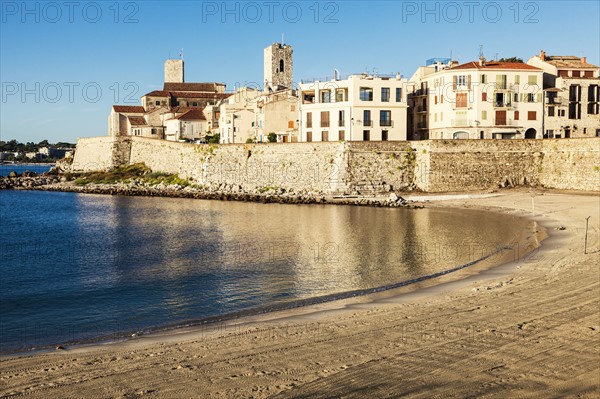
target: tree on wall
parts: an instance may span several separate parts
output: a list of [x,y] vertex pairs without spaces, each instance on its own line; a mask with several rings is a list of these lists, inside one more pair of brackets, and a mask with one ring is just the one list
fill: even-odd
[[523,59],[516,57],[511,57],[509,58],[502,58],[497,61],[502,62],[518,63],[522,63],[524,62]]

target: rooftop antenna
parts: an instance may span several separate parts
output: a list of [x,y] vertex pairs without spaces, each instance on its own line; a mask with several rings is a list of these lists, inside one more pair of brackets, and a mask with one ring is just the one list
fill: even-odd
[[282,32],[282,36],[281,43],[283,47],[284,44],[284,35]]
[[495,61],[499,61],[498,60],[499,53],[495,53]]
[[180,55],[181,60],[185,59],[184,58],[184,53],[183,48],[181,48]]
[[482,58],[484,58],[483,47],[483,45],[480,45],[479,48],[479,56],[480,60]]

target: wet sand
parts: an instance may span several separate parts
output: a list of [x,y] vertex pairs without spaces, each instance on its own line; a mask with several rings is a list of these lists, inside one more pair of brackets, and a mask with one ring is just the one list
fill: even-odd
[[[453,274],[388,292],[251,317],[202,329],[179,330],[148,337],[136,337],[125,342],[70,349],[27,356],[2,358],[0,366],[0,395],[48,398],[104,398],[281,397],[535,397],[598,397],[600,386],[600,196],[568,193],[536,192],[534,218],[550,234],[539,250],[501,266],[474,274]],[[491,196],[432,196],[428,206],[469,207],[522,216],[531,215],[532,199],[529,191],[510,190]],[[588,255],[583,253],[586,216],[591,216],[588,237]]]

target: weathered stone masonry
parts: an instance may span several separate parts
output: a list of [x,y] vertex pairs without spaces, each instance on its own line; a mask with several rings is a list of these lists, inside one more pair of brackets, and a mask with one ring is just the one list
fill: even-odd
[[329,194],[371,194],[417,189],[428,192],[470,191],[496,188],[500,185],[528,185],[562,189],[600,191],[600,138],[541,140],[438,140],[411,142],[365,142],[214,145],[207,144],[195,145],[136,137],[98,137],[78,140],[73,170],[102,170],[128,164],[142,162],[155,171],[179,174],[183,178],[193,179],[197,184],[216,186],[224,185],[230,190],[255,190],[279,188],[294,192],[323,192]]

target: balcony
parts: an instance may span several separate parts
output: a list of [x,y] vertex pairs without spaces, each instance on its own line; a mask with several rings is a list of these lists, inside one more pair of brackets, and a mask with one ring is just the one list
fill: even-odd
[[380,120],[380,126],[383,127],[393,127],[393,121],[391,120]]
[[427,112],[427,106],[425,105],[420,105],[416,107],[416,111],[419,112]]
[[413,96],[427,96],[429,93],[429,89],[427,88],[425,89],[419,89],[414,92]]
[[452,119],[451,122],[451,126],[454,127],[468,127],[473,126],[473,121],[469,119]]
[[519,122],[511,119],[505,118],[495,118],[493,121],[493,126],[519,126]]
[[546,105],[558,105],[562,104],[562,99],[558,97],[551,97],[546,99]]
[[494,101],[494,108],[508,108],[506,109],[512,108],[512,104],[511,102],[501,101]]
[[417,129],[427,129],[427,122],[418,122],[417,125]]
[[363,126],[368,127],[372,127],[373,125],[373,124],[372,120],[367,120],[363,121]]
[[330,127],[330,123],[329,120],[322,120],[320,123],[320,127]]
[[344,127],[345,125],[345,120],[338,120],[338,127]]

